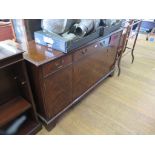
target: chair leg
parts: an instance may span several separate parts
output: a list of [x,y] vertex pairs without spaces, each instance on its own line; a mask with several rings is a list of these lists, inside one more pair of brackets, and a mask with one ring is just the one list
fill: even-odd
[[134,61],[134,49],[132,49],[131,53],[132,59],[132,64]]
[[120,76],[121,70],[121,66],[120,68],[121,62],[121,56],[119,56],[118,61],[118,65],[117,63],[118,69],[118,76]]

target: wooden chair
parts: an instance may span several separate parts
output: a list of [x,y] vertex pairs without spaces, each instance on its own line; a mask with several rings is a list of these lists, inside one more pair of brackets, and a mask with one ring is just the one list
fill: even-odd
[[120,66],[122,55],[125,51],[126,47],[127,39],[129,35],[131,30],[130,23],[128,24],[130,25],[123,27],[124,29],[122,33],[121,39],[120,40],[120,44],[118,48],[118,59],[117,57],[118,61],[118,77],[120,74],[121,70]]
[[[131,49],[132,62],[133,64],[134,58],[134,50],[136,43],[140,28],[141,22],[141,20],[138,20],[140,21],[134,23],[134,20],[129,20],[128,25],[122,28],[124,29],[122,33],[121,39],[120,40],[120,44],[118,48],[118,59],[117,57],[118,63],[118,77],[120,74],[121,70],[120,65],[122,56],[126,49]],[[133,46],[131,47],[126,46],[128,45],[128,40],[132,37],[134,37],[135,35]],[[130,35],[133,27],[134,26],[137,24],[138,24],[137,31],[134,35]]]

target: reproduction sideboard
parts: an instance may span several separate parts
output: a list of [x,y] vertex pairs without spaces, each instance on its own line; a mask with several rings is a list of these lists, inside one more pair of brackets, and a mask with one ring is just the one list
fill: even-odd
[[68,109],[78,102],[92,90],[100,83],[109,76],[112,76],[114,72],[117,55],[117,50],[119,45],[120,39],[122,33],[122,29],[120,29],[104,37],[101,37],[77,49],[66,54],[56,50],[37,44],[33,41],[28,43],[28,51],[24,53],[24,58],[25,58],[29,76],[35,101],[36,106],[38,115],[42,121],[45,126],[47,130],[51,130],[55,125],[59,117]]

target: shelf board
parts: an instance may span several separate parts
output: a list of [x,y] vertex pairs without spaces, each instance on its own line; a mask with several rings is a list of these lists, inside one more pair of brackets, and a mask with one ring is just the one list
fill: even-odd
[[1,105],[0,106],[0,127],[4,126],[5,125],[14,119],[27,110],[31,107],[31,104],[21,97],[19,97],[21,96],[17,97],[8,102]]
[[27,119],[29,120],[25,120],[27,121],[22,125],[17,133],[17,135],[29,135],[36,134],[40,129],[41,131],[42,126],[41,128],[41,124],[36,121],[35,121],[31,119]]

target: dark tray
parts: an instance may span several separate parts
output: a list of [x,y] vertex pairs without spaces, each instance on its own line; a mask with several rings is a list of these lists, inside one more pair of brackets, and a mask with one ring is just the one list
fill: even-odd
[[42,45],[50,47],[57,50],[61,51],[65,53],[67,53],[77,48],[78,48],[83,45],[88,43],[89,42],[93,41],[95,39],[100,38],[98,37],[102,36],[103,32],[103,27],[99,27],[95,32],[93,32],[86,36],[81,38],[78,38],[71,40],[68,41],[68,40],[62,37],[61,36],[54,33],[46,33],[42,31],[38,31],[34,33],[35,42]]
[[102,36],[106,36],[113,32],[117,30],[121,27],[122,23],[122,21],[121,21],[115,25],[109,27],[107,26],[102,29],[104,29],[103,32]]

